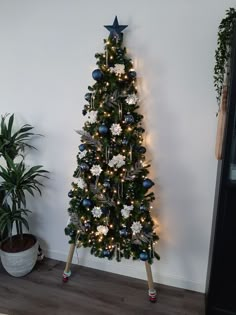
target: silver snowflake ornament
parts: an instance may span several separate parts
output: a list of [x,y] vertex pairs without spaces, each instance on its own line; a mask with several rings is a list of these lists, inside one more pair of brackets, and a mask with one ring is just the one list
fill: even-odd
[[102,211],[100,207],[95,207],[92,209],[92,213],[95,218],[100,218],[102,214]]
[[139,221],[135,221],[135,223],[134,221],[131,227],[133,234],[137,234],[140,233],[140,232],[142,228],[142,226],[140,222]]
[[135,105],[139,99],[138,98],[136,94],[130,94],[126,99],[126,103],[129,105]]
[[110,128],[110,129],[112,133],[112,135],[120,135],[122,131],[122,129],[120,125],[121,124],[115,124],[113,123],[111,127]]
[[99,165],[93,165],[90,170],[93,176],[99,176],[101,174],[102,170],[101,166]]

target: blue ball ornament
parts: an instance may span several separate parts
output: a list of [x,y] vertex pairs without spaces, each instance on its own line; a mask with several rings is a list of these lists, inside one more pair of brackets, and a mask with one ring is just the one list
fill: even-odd
[[84,223],[84,227],[87,229],[90,229],[91,227],[91,223],[88,221]]
[[84,207],[88,208],[92,207],[93,203],[91,199],[87,198],[85,199],[83,199],[82,204]]
[[91,101],[92,93],[86,93],[84,97],[86,101],[90,102]]
[[82,152],[86,149],[86,145],[84,144],[80,144],[79,146],[79,150]]
[[147,188],[151,188],[154,184],[155,183],[151,180],[147,178],[147,179],[144,180],[142,184],[144,188],[149,189]]
[[135,77],[136,79],[136,75],[137,75],[135,71],[132,70],[128,72],[130,73],[128,74],[130,78],[134,79]]
[[128,232],[126,228],[124,228],[119,231],[120,235],[120,236],[125,237],[128,235]]
[[87,171],[89,169],[89,165],[87,163],[83,162],[80,164],[80,167],[81,171]]
[[71,231],[69,234],[70,237],[75,237],[76,233],[76,231]]
[[110,180],[105,180],[103,184],[104,187],[106,188],[110,188],[111,186]]
[[92,72],[92,76],[94,80],[99,81],[103,78],[103,74],[101,70],[100,69],[96,69]]
[[123,140],[122,138],[122,145],[126,145],[124,146],[128,145],[129,141],[128,143],[128,139],[124,138]]
[[130,124],[134,122],[134,118],[133,115],[129,114],[125,115],[124,116],[125,123]]
[[106,249],[104,250],[103,251],[103,256],[105,257],[109,257],[111,253],[110,250]]
[[143,252],[145,251],[141,252],[139,256],[140,258],[140,260],[145,261],[149,260],[148,259],[148,255],[147,252]]
[[145,205],[141,204],[139,208],[141,212],[143,212],[147,211],[147,207]]
[[146,154],[146,148],[142,146],[141,146],[137,148],[138,153],[144,154],[145,152]]
[[108,133],[108,127],[106,125],[103,125],[99,126],[98,130],[101,135],[104,135]]
[[104,215],[107,215],[109,213],[109,209],[104,207],[102,207],[101,210]]
[[71,189],[68,193],[68,197],[71,198],[73,197],[73,191]]

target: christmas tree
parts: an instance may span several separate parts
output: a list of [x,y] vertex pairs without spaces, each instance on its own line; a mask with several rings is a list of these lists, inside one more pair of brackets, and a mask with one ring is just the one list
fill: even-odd
[[67,195],[71,198],[68,211],[70,216],[70,221],[65,230],[66,235],[70,235],[70,243],[75,243],[91,249],[91,254],[101,258],[105,257],[109,259],[116,258],[118,262],[123,258],[139,259],[152,263],[154,257],[159,258],[154,246],[158,239],[157,235],[154,230],[154,223],[150,215],[151,204],[155,198],[154,193],[148,190],[155,184],[148,178],[150,165],[144,161],[146,149],[143,145],[143,135],[145,131],[142,125],[143,116],[138,113],[139,105],[136,82],[136,73],[131,59],[127,56],[126,49],[123,45],[123,30],[128,26],[119,24],[116,16],[113,25],[105,26],[110,33],[108,39],[104,40],[104,52],[95,54],[97,67],[92,73],[92,77],[96,81],[93,86],[89,86],[84,98],[87,102],[82,111],[87,120],[81,130],[77,131],[81,136],[81,142],[77,159],[77,167],[74,173],[76,180],[72,184],[72,188]]

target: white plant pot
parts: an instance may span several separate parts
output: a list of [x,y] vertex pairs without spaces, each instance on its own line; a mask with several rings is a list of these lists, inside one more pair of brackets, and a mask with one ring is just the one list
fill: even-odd
[[37,260],[38,250],[38,242],[36,239],[36,243],[30,248],[24,251],[13,253],[6,252],[1,249],[0,251],[2,264],[6,271],[11,275],[15,277],[20,277],[25,275],[32,271],[32,270],[35,265]]

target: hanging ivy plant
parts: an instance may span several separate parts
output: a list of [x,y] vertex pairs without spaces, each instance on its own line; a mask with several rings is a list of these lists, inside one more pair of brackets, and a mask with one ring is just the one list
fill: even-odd
[[233,32],[236,19],[236,12],[234,8],[230,8],[230,9],[226,11],[226,16],[221,22],[219,26],[218,36],[217,43],[217,48],[215,52],[215,56],[214,79],[214,84],[217,94],[217,101],[219,105],[220,103],[221,95],[225,69],[225,65],[231,53],[232,40],[233,36]]

